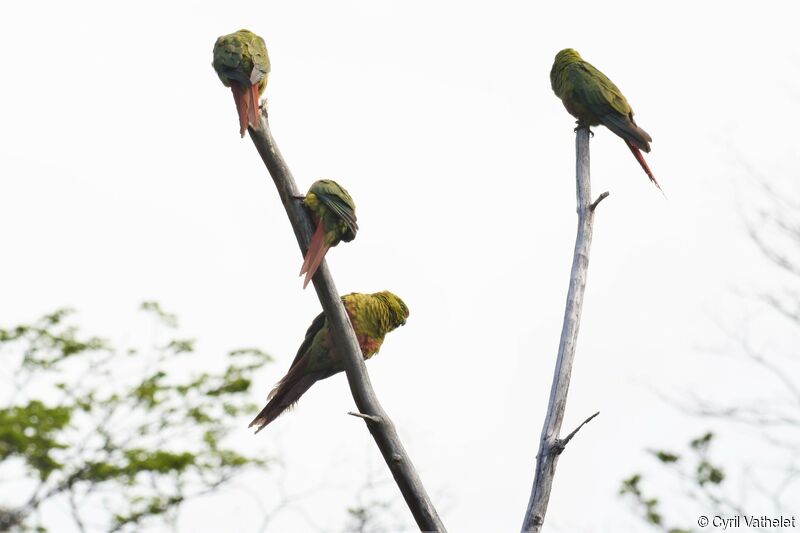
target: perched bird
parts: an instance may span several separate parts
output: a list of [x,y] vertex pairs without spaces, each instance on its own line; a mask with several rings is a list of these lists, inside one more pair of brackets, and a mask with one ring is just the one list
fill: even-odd
[[[287,374],[276,385],[269,395],[267,404],[251,423],[249,427],[257,426],[256,434],[295,403],[315,382],[329,377],[344,370],[345,366],[340,354],[333,342],[333,338],[325,314],[321,313],[312,322]],[[342,301],[349,316],[358,340],[364,359],[368,359],[378,352],[387,333],[406,323],[410,311],[401,299],[389,291],[371,294],[352,293],[342,297]]]
[[313,277],[329,248],[337,245],[340,241],[349,242],[355,238],[358,227],[356,222],[355,205],[349,193],[334,180],[324,179],[313,183],[305,197],[304,202],[313,213],[317,227],[309,245],[301,270],[300,275],[306,274],[303,286],[305,288]]
[[623,139],[651,181],[660,189],[659,185],[640,151],[649,152],[652,139],[649,134],[635,124],[631,107],[617,86],[592,65],[582,59],[578,52],[572,49],[564,49],[557,54],[550,73],[551,85],[554,92],[562,101],[568,112],[578,119],[579,126],[594,126],[602,124]]
[[240,133],[243,138],[249,122],[254,128],[258,128],[258,101],[267,84],[270,67],[270,63],[265,43],[262,38],[246,29],[242,29],[234,33],[219,37],[214,46],[212,64],[220,79],[225,86],[231,88],[239,117]]

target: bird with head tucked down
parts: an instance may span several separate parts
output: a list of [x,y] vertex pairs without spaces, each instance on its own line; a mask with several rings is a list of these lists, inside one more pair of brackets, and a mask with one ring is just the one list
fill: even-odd
[[303,286],[304,289],[311,280],[330,247],[335,246],[341,241],[349,242],[354,239],[358,230],[354,201],[347,191],[335,181],[328,179],[323,179],[313,183],[304,199],[304,203],[310,210],[317,225],[308,248],[301,270],[300,275],[306,274]]
[[270,70],[270,63],[265,42],[261,37],[246,29],[242,29],[234,33],[219,37],[215,43],[213,53],[213,66],[223,84],[231,88],[239,118],[240,132],[242,138],[249,124],[257,130],[259,124],[258,117],[258,101],[266,87]]

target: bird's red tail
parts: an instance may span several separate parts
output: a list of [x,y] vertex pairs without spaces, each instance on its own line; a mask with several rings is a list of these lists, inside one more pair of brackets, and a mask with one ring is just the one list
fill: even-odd
[[663,190],[655,178],[639,148],[638,148],[629,141],[625,140],[626,144],[629,148],[649,178],[653,183],[663,194]]
[[253,420],[248,427],[258,426],[255,433],[259,432],[299,400],[299,399],[319,378],[319,376],[312,374],[303,375],[296,379],[292,379],[291,372],[282,381],[278,383],[270,395],[268,403],[262,410]]
[[306,277],[302,288],[306,288],[316,271],[329,248],[324,241],[324,224],[320,221],[309,245],[300,274],[301,276],[306,273]]
[[236,82],[232,82],[231,87],[239,119],[240,130],[240,134],[243,138],[249,124],[257,129],[259,124],[258,117],[258,85],[255,84],[246,89]]
[[240,128],[240,135],[243,137],[247,127],[248,118],[247,105],[247,101],[244,97],[241,86],[236,82],[231,82],[231,88],[236,106]]

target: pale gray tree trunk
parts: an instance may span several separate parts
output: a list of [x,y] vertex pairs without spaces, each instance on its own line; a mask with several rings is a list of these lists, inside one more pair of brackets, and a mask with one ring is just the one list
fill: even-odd
[[564,319],[547,412],[542,431],[540,445],[536,460],[535,476],[528,506],[522,528],[523,533],[541,531],[549,500],[558,458],[566,445],[579,429],[599,413],[594,414],[563,439],[559,437],[565,410],[581,315],[584,293],[586,284],[595,208],[609,193],[603,193],[595,202],[591,201],[589,143],[589,127],[579,127],[576,131],[576,185],[578,225]]

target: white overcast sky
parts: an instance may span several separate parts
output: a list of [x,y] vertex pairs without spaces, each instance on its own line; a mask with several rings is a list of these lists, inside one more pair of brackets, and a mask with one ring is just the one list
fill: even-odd
[[[249,139],[239,139],[234,103],[210,66],[215,37],[246,27],[265,37],[273,67],[267,91],[273,133],[302,190],[320,176],[340,180],[357,202],[360,231],[355,241],[331,250],[328,261],[341,293],[393,290],[411,307],[409,324],[392,334],[369,367],[374,385],[451,532],[517,531],[526,505],[563,314],[575,230],[573,121],[550,90],[549,71],[556,51],[573,46],[620,87],[654,141],[647,159],[669,199],[652,186],[620,139],[601,127],[591,142],[593,193],[612,192],[597,213],[588,287],[565,423],[567,431],[597,409],[602,414],[579,434],[561,458],[547,520],[552,531],[636,531],[642,529],[615,495],[620,479],[651,464],[644,448],[681,445],[710,425],[675,413],[654,392],[725,399],[752,393],[766,382],[710,352],[728,345],[719,324],[734,328],[762,312],[736,292],[758,292],[775,279],[745,235],[741,212],[751,191],[744,162],[769,179],[797,179],[800,48],[797,2],[707,2],[319,1],[261,2],[5,2],[0,9],[3,84],[0,102],[0,324],[15,324],[66,304],[80,310],[80,322],[96,333],[130,341],[129,323],[139,302],[152,298],[180,316],[186,334],[198,338],[204,365],[212,365],[229,348],[258,345],[277,359],[256,377],[259,401],[286,370],[319,305],[313,290],[301,291],[299,252],[276,191]],[[253,450],[283,455],[285,484],[294,493],[325,486],[299,503],[317,526],[337,527],[368,472],[386,473],[364,424],[344,414],[353,407],[343,375],[317,384],[291,413],[254,438],[244,428],[233,437]],[[228,499],[218,506],[195,505],[182,522],[187,531],[252,531],[259,512],[248,498]],[[309,525],[293,510],[277,517],[274,531],[301,531]],[[274,498],[274,479],[250,479],[267,506]],[[691,522],[703,510],[689,508],[679,517]],[[719,455],[742,462],[735,447]]]

